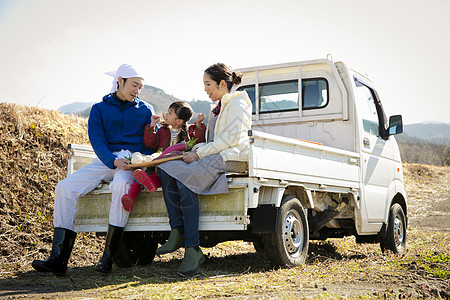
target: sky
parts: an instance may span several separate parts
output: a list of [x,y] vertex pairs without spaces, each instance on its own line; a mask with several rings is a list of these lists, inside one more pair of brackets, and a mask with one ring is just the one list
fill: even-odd
[[112,78],[104,74],[125,63],[133,64],[145,74],[145,84],[157,87],[182,100],[208,100],[203,87],[203,71],[213,63],[223,62],[235,69],[256,66],[324,58],[330,53],[334,61],[343,61],[349,67],[369,76],[375,86],[388,115],[402,114],[404,125],[426,121],[450,122],[450,97],[446,88],[450,83],[450,1],[446,0],[313,0],[230,0],[226,1],[182,0],[119,0],[0,0],[0,102],[8,102],[54,109],[73,102],[97,102],[110,91]]

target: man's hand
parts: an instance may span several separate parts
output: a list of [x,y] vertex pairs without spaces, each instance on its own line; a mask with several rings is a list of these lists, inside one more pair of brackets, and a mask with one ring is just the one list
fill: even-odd
[[192,151],[188,152],[183,154],[183,160],[187,163],[189,163],[199,160],[199,157],[196,152]]
[[128,159],[124,158],[117,158],[119,159],[115,159],[114,164],[115,167],[125,170],[132,170],[133,168],[129,166],[130,162]]

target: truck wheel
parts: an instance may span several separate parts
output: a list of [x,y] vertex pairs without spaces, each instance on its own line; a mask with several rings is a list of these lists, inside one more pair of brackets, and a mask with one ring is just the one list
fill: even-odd
[[113,258],[114,263],[119,267],[126,268],[138,265],[145,265],[149,264],[153,261],[156,251],[157,246],[157,242],[151,237],[151,232],[137,232],[125,231],[122,235],[121,241],[120,241],[116,252]]
[[386,250],[390,250],[394,253],[403,253],[405,249],[406,245],[406,218],[404,212],[402,208],[398,203],[394,203],[391,207],[390,210],[387,228],[386,237],[380,241],[380,246],[383,253]]
[[293,267],[304,263],[307,255],[309,243],[309,232],[307,220],[302,206],[299,200],[295,197],[291,195],[284,195],[279,209],[277,214],[277,218],[275,232],[270,234],[265,234],[263,237],[265,251],[267,256],[273,265]]

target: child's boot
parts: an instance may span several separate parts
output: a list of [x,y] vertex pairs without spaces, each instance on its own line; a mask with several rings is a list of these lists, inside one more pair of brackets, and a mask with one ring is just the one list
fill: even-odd
[[128,212],[131,212],[133,208],[137,198],[141,190],[141,186],[138,182],[134,182],[131,187],[129,193],[122,196],[121,200],[124,210]]
[[147,188],[149,192],[155,192],[157,188],[161,186],[161,181],[158,175],[154,172],[151,173],[150,176],[144,171],[140,169],[138,169],[134,171],[133,175],[136,180]]

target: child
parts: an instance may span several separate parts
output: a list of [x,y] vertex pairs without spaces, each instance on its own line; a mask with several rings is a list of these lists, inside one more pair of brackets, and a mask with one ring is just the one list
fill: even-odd
[[[146,147],[156,150],[165,149],[170,146],[191,139],[197,139],[195,143],[205,142],[205,137],[206,127],[203,123],[204,115],[199,112],[196,122],[187,128],[186,124],[191,118],[193,114],[193,110],[189,104],[183,101],[176,101],[171,104],[164,118],[162,126],[156,131],[156,124],[161,121],[161,117],[157,115],[151,116],[151,123],[146,126],[144,133],[144,143]],[[137,182],[133,183],[128,194],[123,195],[121,200],[123,207],[126,211],[131,212],[138,196],[142,188],[140,184],[146,187],[151,192],[153,192],[162,185],[159,177],[155,172],[155,168],[147,168],[146,171],[140,169],[136,169],[133,174]]]

